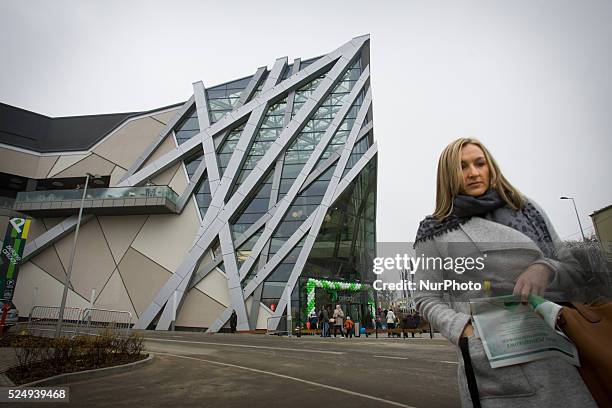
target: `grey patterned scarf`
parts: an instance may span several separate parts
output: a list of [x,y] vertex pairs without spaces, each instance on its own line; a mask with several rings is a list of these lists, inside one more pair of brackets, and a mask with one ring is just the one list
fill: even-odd
[[474,216],[479,216],[510,227],[524,234],[534,241],[548,258],[554,257],[554,248],[551,237],[542,214],[538,211],[532,203],[526,200],[522,210],[516,211],[507,206],[495,189],[490,188],[486,193],[479,197],[459,195],[455,198],[453,204],[453,212],[447,217],[442,220],[437,220],[430,215],[420,222],[415,241],[415,245],[419,242],[428,240],[444,233],[458,228],[462,224],[468,221]]

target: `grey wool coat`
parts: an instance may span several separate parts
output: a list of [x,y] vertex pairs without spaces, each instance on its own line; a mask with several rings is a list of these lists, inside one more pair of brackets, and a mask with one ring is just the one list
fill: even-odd
[[[542,263],[550,266],[554,273],[554,277],[545,295],[547,299],[561,301],[565,292],[580,283],[581,275],[571,257],[561,249],[559,238],[545,213],[536,206],[544,218],[557,249],[556,259],[546,259],[536,243],[520,232],[485,218],[474,217],[459,227],[416,245],[416,257],[484,257],[485,266],[481,271],[473,270],[459,273],[455,270],[437,270],[433,267],[417,269],[415,273],[417,288],[415,299],[419,311],[439,332],[456,345],[465,326],[470,320],[468,298],[511,294],[518,276],[531,264]],[[567,407],[597,407],[576,368],[564,360],[556,357],[494,369],[490,366],[480,339],[473,336],[468,339],[470,354],[478,388],[482,407],[506,407],[537,408],[562,406]],[[442,282],[445,278],[459,282],[476,282],[491,281],[492,293],[486,293],[482,291],[450,292],[419,290],[418,281],[423,280]],[[458,348],[458,379],[462,407],[473,407],[468,389],[463,360]]]

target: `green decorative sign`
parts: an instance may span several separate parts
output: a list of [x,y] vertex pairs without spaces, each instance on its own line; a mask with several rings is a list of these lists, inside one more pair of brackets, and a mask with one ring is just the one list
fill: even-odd
[[[335,292],[339,290],[358,291],[370,286],[355,282],[347,282],[337,281],[321,280],[313,278],[309,278],[306,284],[307,296],[307,317],[315,310],[315,288],[321,288]],[[371,291],[368,291],[368,303],[372,309],[374,306],[374,300]]]
[[6,315],[12,301],[16,284],[19,266],[22,258],[31,223],[31,219],[17,218],[11,218],[9,222],[7,229],[0,256],[2,262],[0,266],[0,296],[2,296],[2,316],[0,322],[0,326],[4,326]]

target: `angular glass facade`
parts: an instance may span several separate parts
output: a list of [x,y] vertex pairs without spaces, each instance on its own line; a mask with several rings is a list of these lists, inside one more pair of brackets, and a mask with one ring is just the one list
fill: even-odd
[[[141,303],[132,306],[138,317],[136,328],[169,329],[172,317],[172,296],[177,296],[179,320],[186,326],[194,326],[214,332],[223,329],[233,310],[238,315],[238,330],[277,328],[284,315],[300,322],[312,310],[339,302],[359,320],[371,301],[366,273],[374,256],[376,189],[376,145],[373,138],[369,60],[369,37],[357,37],[325,56],[304,60],[277,59],[272,68],[259,69],[253,75],[206,89],[202,83],[194,84],[194,96],[164,117],[163,134],[151,135],[147,150],[124,149],[132,140],[113,141],[115,148],[98,151],[106,159],[85,159],[114,186],[129,188],[143,186],[155,178],[177,190],[172,214],[121,220],[135,228],[130,238],[118,237],[118,242],[135,242],[121,273],[132,276],[160,269],[156,279],[137,278],[152,286],[145,292],[134,295]],[[136,198],[114,202],[128,218]],[[44,227],[45,242],[54,243],[63,237]],[[79,175],[80,164],[75,163],[66,174],[61,168],[49,174]],[[118,227],[110,234],[91,235],[91,240],[124,232]],[[115,248],[107,244],[91,243],[90,248]],[[130,299],[126,295],[109,294],[109,299]],[[173,169],[178,169],[172,177],[157,177]],[[172,237],[172,242],[160,244],[165,233]],[[87,260],[83,264],[105,267],[101,263]],[[127,280],[115,279],[117,289]],[[99,229],[112,221],[101,220]],[[154,196],[139,201],[154,202]],[[35,248],[30,257],[41,251]]]
[[[226,202],[238,196],[241,202],[227,221],[234,251],[230,259],[223,257],[224,272],[230,276],[233,261],[242,296],[249,305],[246,311],[250,329],[272,326],[283,326],[282,317],[290,309],[294,325],[305,321],[310,312],[339,304],[358,321],[363,321],[368,309],[374,307],[375,301],[369,275],[372,260],[375,256],[376,182],[376,153],[373,136],[371,102],[369,87],[369,49],[367,43],[351,56],[340,70],[318,58],[284,66],[277,82],[290,83],[294,71],[307,72],[307,78],[289,86],[286,92],[271,96],[269,91],[276,83],[266,70],[260,78],[247,102],[258,97],[267,104],[259,119],[247,117],[216,138],[216,154],[221,177],[231,179],[226,195]],[[207,91],[212,124],[235,109],[240,87],[227,84]],[[258,177],[258,182],[245,194],[244,187],[252,177]],[[228,175],[230,159],[241,164]],[[290,134],[286,130],[297,124],[297,130]],[[221,321],[211,330],[218,330],[225,322]],[[298,113],[308,112],[296,123]],[[261,319],[262,313],[269,320],[264,324]],[[253,176],[255,168],[264,173]],[[240,145],[249,145],[245,151],[241,151]],[[219,100],[211,102],[211,95]]]

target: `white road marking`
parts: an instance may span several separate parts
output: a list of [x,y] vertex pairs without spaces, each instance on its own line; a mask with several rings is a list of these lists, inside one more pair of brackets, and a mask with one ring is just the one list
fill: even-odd
[[339,355],[346,354],[345,352],[332,351],[312,349],[285,348],[278,347],[264,346],[250,345],[234,344],[211,342],[195,341],[179,340],[175,340],[155,338],[144,338],[145,340],[167,342],[187,343],[196,344],[212,345],[221,346],[234,347],[251,348],[262,349],[279,350],[294,351],[314,353],[318,353]]
[[374,355],[374,357],[385,358],[391,359],[408,360],[408,358],[402,357],[389,356],[379,355]]
[[444,361],[439,361],[443,363],[454,364],[458,364],[458,362],[456,361],[446,361],[442,360]]
[[381,398],[332,386],[311,381],[290,376],[243,366],[198,358],[167,353],[158,353],[156,352],[152,354],[171,356],[174,357],[199,361],[229,367],[236,368],[261,374],[265,374],[277,377],[304,383],[307,384],[320,387],[347,394],[369,399],[389,404],[395,406],[406,408],[416,408],[414,407],[394,401],[388,400]]

